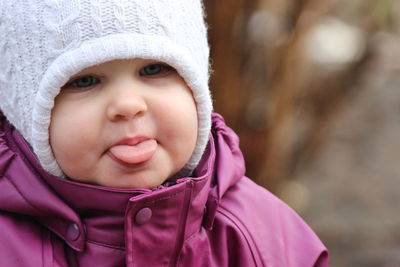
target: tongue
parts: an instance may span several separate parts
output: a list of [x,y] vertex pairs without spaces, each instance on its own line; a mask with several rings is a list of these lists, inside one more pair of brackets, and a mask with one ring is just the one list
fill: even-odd
[[111,154],[117,159],[125,163],[132,164],[136,164],[144,162],[150,159],[154,154],[157,147],[157,143],[154,139],[150,139],[139,143],[135,145],[121,145],[113,146],[110,150]]

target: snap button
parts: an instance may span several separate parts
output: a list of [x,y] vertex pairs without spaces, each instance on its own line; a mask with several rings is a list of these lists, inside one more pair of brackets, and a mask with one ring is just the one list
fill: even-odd
[[137,212],[135,218],[135,220],[136,224],[141,225],[145,224],[147,222],[151,219],[152,215],[152,210],[149,208],[143,208]]
[[75,223],[71,223],[68,228],[67,231],[67,238],[72,241],[76,241],[79,238],[80,234],[79,228],[77,224]]

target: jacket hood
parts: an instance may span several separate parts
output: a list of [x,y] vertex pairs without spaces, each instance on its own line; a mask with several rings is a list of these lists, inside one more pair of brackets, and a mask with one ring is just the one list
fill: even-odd
[[[183,190],[184,184],[193,184],[194,189],[190,208],[196,212],[190,212],[187,220],[193,220],[211,229],[219,201],[230,187],[237,183],[243,176],[245,171],[243,157],[238,146],[238,138],[234,132],[226,126],[222,117],[217,114],[212,114],[212,130],[207,148],[192,176],[178,179],[177,184],[170,186],[161,186],[155,190],[139,189],[117,189],[79,183],[53,176],[43,169],[31,148],[17,130],[7,122],[6,118],[0,112],[0,210],[31,216],[53,232],[65,240],[72,248],[81,251],[84,246],[84,237],[80,237],[75,240],[71,240],[67,238],[71,230],[71,224],[81,232],[86,231],[81,220],[82,215],[95,212],[114,213],[113,216],[121,215],[125,213],[126,204],[133,199],[137,200],[163,196],[173,195]],[[168,208],[174,207],[175,203],[167,204]]]
[[212,133],[218,153],[215,162],[215,168],[214,168],[218,192],[218,199],[221,199],[225,193],[230,187],[238,182],[245,174],[245,168],[243,155],[239,148],[239,138],[230,128],[226,126],[225,122],[221,115],[217,114],[213,114],[212,119],[213,124]]

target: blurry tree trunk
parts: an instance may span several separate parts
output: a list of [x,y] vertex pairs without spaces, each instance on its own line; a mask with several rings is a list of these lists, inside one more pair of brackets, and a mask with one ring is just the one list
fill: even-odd
[[246,162],[247,175],[258,183],[273,191],[284,181],[294,176],[296,169],[310,158],[311,152],[324,140],[324,129],[331,117],[349,95],[365,65],[365,58],[349,66],[341,72],[330,73],[325,77],[316,75],[317,71],[306,56],[304,46],[309,32],[334,6],[337,0],[253,0],[221,1],[205,0],[211,50],[212,65],[214,72],[211,78],[211,88],[214,100],[214,109],[223,115],[228,125],[238,133]]
[[215,102],[214,105],[215,110],[223,114],[228,124],[232,126],[235,124],[237,116],[239,112],[242,100],[242,92],[241,88],[242,80],[242,76],[240,72],[241,52],[241,43],[235,35],[234,28],[235,23],[245,6],[245,0],[232,1],[229,5],[223,5],[222,1],[206,0],[205,4],[207,12],[207,18],[209,26],[209,41],[211,45],[211,64],[213,71],[211,78],[210,84]]
[[[330,0],[304,0],[302,1],[297,1],[291,6],[288,12],[288,17],[290,22],[289,27],[288,37],[276,51],[278,53],[278,57],[276,70],[272,77],[268,90],[270,91],[269,98],[272,107],[269,111],[268,134],[268,138],[265,150],[267,151],[258,178],[261,184],[273,190],[277,187],[282,180],[290,178],[293,170],[292,165],[294,150],[294,141],[297,137],[298,133],[296,128],[295,113],[297,112],[298,100],[303,91],[308,89],[309,84],[307,79],[310,75],[310,66],[304,54],[304,47],[305,39],[309,31],[325,12],[329,5]],[[260,2],[261,8],[269,5],[271,1],[264,0]]]
[[[241,139],[241,147],[245,156],[248,175],[262,185],[273,189],[276,183],[287,176],[291,147],[290,136],[292,124],[293,111],[293,100],[304,75],[304,61],[300,49],[304,32],[307,28],[306,22],[300,19],[301,15],[309,1],[299,1],[293,6],[289,5],[284,1],[266,0],[251,1],[239,0],[226,5],[216,1],[206,0],[207,18],[210,27],[209,36],[211,47],[212,66],[214,70],[211,80],[211,88],[215,100],[214,107],[216,111],[223,114],[227,122],[239,135]],[[248,39],[249,20],[256,11],[268,7],[278,12],[285,12],[290,13],[288,21],[290,27],[284,42],[271,53],[271,45],[267,43],[254,45]],[[258,107],[254,108],[248,107],[255,101],[259,101]],[[255,77],[266,75],[260,79],[262,83],[253,81]],[[256,73],[265,68],[259,65],[269,65],[264,73]]]
[[231,1],[227,4],[221,4],[228,1],[224,1],[204,0],[207,13],[207,21],[209,25],[209,39],[211,47],[211,60],[213,72],[211,78],[210,85],[214,101],[214,110],[222,114],[228,125],[234,129],[240,137],[241,143],[241,148],[245,156],[247,173],[252,179],[256,178],[258,170],[262,164],[265,153],[264,147],[267,138],[264,131],[254,131],[246,125],[246,110],[249,100],[249,90],[247,90],[248,84],[243,66],[243,62],[246,58],[247,51],[246,48],[246,27],[248,18],[258,5],[258,0],[243,0]]

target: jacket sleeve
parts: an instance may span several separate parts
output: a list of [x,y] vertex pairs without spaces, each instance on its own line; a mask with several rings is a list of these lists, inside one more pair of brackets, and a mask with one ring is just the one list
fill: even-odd
[[328,253],[325,247],[309,226],[303,221],[301,217],[283,202],[266,190],[245,177],[227,192],[221,202],[221,207],[228,211],[230,219],[236,227],[238,235],[244,236],[248,243],[248,247],[256,262],[255,266],[310,267],[314,266],[321,267],[328,266]]

